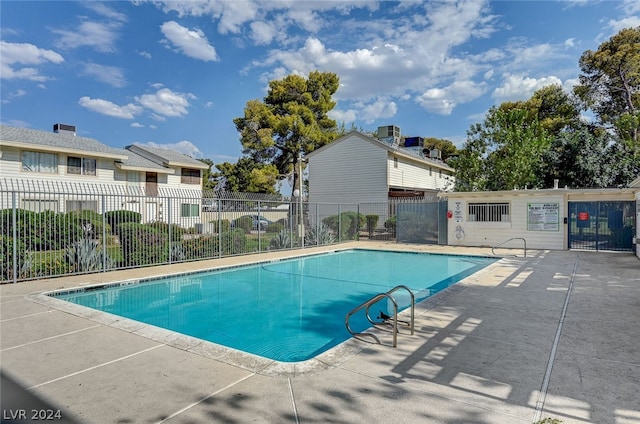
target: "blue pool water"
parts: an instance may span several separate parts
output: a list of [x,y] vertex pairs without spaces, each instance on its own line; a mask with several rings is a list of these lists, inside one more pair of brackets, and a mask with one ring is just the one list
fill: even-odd
[[[350,338],[344,323],[345,315],[363,302],[400,284],[408,286],[414,293],[418,302],[494,262],[493,258],[368,250],[356,249],[227,269],[210,271],[95,289],[57,294],[60,299],[150,324],[279,361],[288,362],[307,360]],[[352,330],[362,331],[371,326],[363,313],[352,316],[350,323]],[[402,309],[409,305],[408,295],[399,291],[393,294]],[[372,318],[378,315],[378,309],[390,313],[385,300],[371,308]]]

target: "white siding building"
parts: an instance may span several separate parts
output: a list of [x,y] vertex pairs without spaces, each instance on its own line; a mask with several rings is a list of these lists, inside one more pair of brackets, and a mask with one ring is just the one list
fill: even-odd
[[411,150],[352,131],[340,138],[308,154],[309,201],[316,203],[347,204],[388,202],[388,198],[405,196],[418,197],[434,196],[440,191],[452,189],[455,180],[454,170],[441,161],[424,157]]
[[[94,139],[77,136],[73,126],[56,124],[52,132],[0,125],[0,190],[3,194],[0,200],[0,209],[7,208],[16,200],[18,208],[36,211],[51,210],[58,212],[82,209],[88,209],[100,213],[110,210],[128,209],[141,213],[143,222],[161,220],[169,214],[184,227],[200,222],[202,172],[208,165],[182,154],[168,150],[135,145],[120,149],[107,146]],[[100,201],[88,194],[101,195],[112,195]],[[20,199],[9,199],[10,192],[20,193]],[[169,206],[165,199],[170,196],[178,198]],[[56,192],[65,194],[64,198],[55,196]],[[122,194],[132,196],[125,199]]]

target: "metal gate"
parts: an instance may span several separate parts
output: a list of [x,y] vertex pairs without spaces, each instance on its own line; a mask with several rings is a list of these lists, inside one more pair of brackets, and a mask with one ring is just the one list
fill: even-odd
[[594,201],[592,202],[569,202],[569,228],[568,245],[569,249],[624,251],[634,251],[633,236],[635,232],[635,201]]
[[436,244],[447,244],[447,220],[446,216],[447,204],[446,200],[437,200],[430,202],[397,204],[397,232],[396,237],[398,242]]

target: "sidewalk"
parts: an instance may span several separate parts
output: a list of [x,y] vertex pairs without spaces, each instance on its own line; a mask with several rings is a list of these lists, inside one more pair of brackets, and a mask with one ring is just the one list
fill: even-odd
[[[530,423],[549,416],[567,423],[640,423],[640,338],[640,259],[630,254],[530,251],[527,258],[507,257],[416,307],[416,335],[399,335],[397,348],[354,341],[310,364],[285,366],[269,361],[250,361],[209,344],[150,331],[147,325],[134,326],[95,316],[85,316],[40,303],[34,293],[61,288],[252,261],[251,256],[12,284],[0,285],[0,362],[2,370],[37,399],[30,402],[45,402],[64,417],[82,423],[340,423]],[[488,255],[491,249],[458,248],[365,242],[353,246]],[[18,391],[2,384],[2,414],[23,408],[41,410],[42,404],[7,404],[8,394]]]

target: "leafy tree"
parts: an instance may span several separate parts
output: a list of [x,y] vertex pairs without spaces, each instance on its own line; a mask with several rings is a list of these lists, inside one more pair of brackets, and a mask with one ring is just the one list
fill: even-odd
[[562,132],[552,142],[550,147],[544,154],[544,161],[546,168],[544,180],[544,187],[552,187],[554,178],[558,180],[560,186],[601,188],[610,186],[614,179],[609,149],[612,139],[611,135],[601,128],[594,125],[583,124],[578,127]]
[[574,88],[575,93],[582,101],[585,108],[593,110],[602,124],[615,129],[623,140],[630,143],[635,149],[640,141],[640,27],[624,29],[607,41],[601,44],[596,51],[587,50],[581,56],[579,62],[581,73],[579,77],[580,84]]
[[334,140],[336,136],[336,122],[328,117],[328,112],[334,108],[336,103],[332,99],[333,94],[337,91],[339,84],[338,76],[334,73],[314,71],[306,78],[296,75],[290,75],[280,80],[270,80],[267,96],[262,100],[251,100],[246,103],[243,117],[234,118],[234,122],[239,133],[245,154],[258,163],[275,165],[279,176],[294,172],[293,189],[301,189],[301,175],[299,175],[299,155],[308,153]]
[[548,149],[551,139],[536,117],[527,109],[511,107],[509,104],[506,108],[491,107],[484,122],[472,126],[468,133],[468,138],[458,158],[451,161],[452,165],[457,168],[456,187],[457,191],[509,190],[514,188],[539,187],[543,184],[542,174],[543,168],[542,153]]
[[217,188],[230,192],[238,192],[267,193],[272,194],[277,192],[276,185],[278,175],[278,171],[275,165],[258,163],[253,159],[249,157],[241,157],[236,164],[226,162],[216,165],[219,172],[214,174],[214,178],[221,185]]
[[446,162],[449,157],[457,154],[458,150],[454,144],[450,141],[446,139],[442,139],[431,137],[424,137],[424,148],[429,150],[433,149],[437,149],[441,151],[442,160]]
[[209,169],[203,170],[202,181],[202,189],[206,191],[213,191],[216,187],[216,183],[213,172],[212,173],[212,168],[214,164],[212,160],[204,158],[206,159],[197,159],[200,161],[208,165]]

